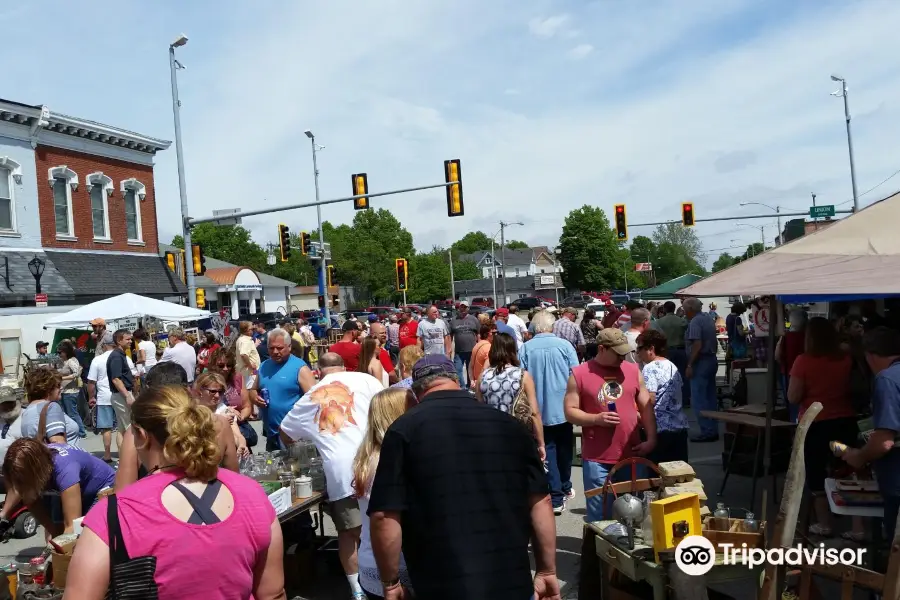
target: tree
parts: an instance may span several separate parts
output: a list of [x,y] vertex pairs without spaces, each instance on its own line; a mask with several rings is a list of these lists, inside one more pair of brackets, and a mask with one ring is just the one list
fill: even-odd
[[726,269],[735,264],[735,258],[728,253],[722,253],[715,261],[712,266],[712,272],[714,273]]
[[[267,272],[266,251],[252,239],[249,231],[240,225],[222,226],[209,223],[202,223],[193,227],[191,234],[192,243],[201,245],[206,256],[214,258],[237,265],[246,266],[252,269]],[[170,244],[183,249],[184,243],[182,235],[176,235]]]
[[606,215],[602,209],[586,205],[570,212],[566,217],[560,239],[560,262],[564,270],[563,277],[566,287],[574,289],[593,290],[600,290],[614,287],[615,282],[622,281],[625,275],[625,268],[619,259],[621,250],[615,234]]
[[[409,262],[409,291],[407,296],[408,302],[428,302],[451,297],[450,269],[449,258],[447,249],[435,245],[429,253],[416,253]],[[480,278],[480,272],[472,261],[454,261],[453,268],[454,279],[458,281],[463,280]]]
[[469,254],[481,251],[490,250],[492,244],[491,239],[488,235],[480,231],[475,231],[468,233],[459,240],[453,243],[451,247],[454,252],[455,257],[457,253],[462,254]]
[[657,246],[657,257],[654,263],[654,268],[659,284],[685,274],[706,275],[706,269],[692,257],[684,246],[667,242],[663,242]]
[[735,263],[743,261],[753,257],[762,253],[766,250],[762,243],[757,242],[749,245],[743,254],[736,258],[735,259]]
[[665,243],[682,248],[686,256],[690,258],[698,264],[705,264],[706,256],[702,249],[702,244],[692,228],[686,227],[676,223],[667,223],[658,226],[653,235],[653,241],[658,247]]
[[630,248],[630,257],[636,262],[653,262],[657,251],[656,245],[648,236],[636,236],[632,241]]
[[522,241],[516,240],[510,240],[505,243],[505,247],[510,250],[526,250],[530,248],[528,244]]

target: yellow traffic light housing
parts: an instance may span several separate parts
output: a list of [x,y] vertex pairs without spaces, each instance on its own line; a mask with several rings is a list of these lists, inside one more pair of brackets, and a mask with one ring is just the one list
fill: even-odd
[[290,246],[290,234],[289,227],[284,224],[278,224],[278,234],[280,250],[280,261],[285,262],[289,260],[291,251]]
[[683,226],[688,227],[693,227],[695,224],[695,220],[693,207],[693,203],[689,202],[683,202],[682,205],[682,222]]
[[198,288],[195,290],[195,294],[196,304],[197,308],[205,308],[206,304],[205,297],[205,292],[204,288]]
[[166,251],[165,256],[166,263],[169,269],[177,274],[177,265],[175,253]]
[[204,275],[206,271],[205,258],[202,248],[199,244],[194,244],[192,247],[192,261],[193,273],[196,275]]
[[408,267],[407,260],[403,258],[396,258],[396,287],[397,291],[406,291],[408,288]]
[[307,232],[301,232],[300,236],[301,248],[301,252],[303,256],[308,256],[310,252],[311,248],[311,235]]
[[445,178],[445,182],[450,185],[446,185],[447,211],[449,217],[464,216],[464,209],[460,159],[444,160]]
[[334,286],[336,283],[335,273],[335,269],[334,265],[327,265],[327,286],[330,287]]
[[617,241],[625,241],[628,239],[627,226],[627,222],[625,206],[624,204],[617,204],[614,208],[614,216]]
[[353,194],[355,196],[364,196],[359,198],[354,199],[354,209],[357,210],[369,209],[369,199],[367,196],[368,192],[367,173],[360,173],[351,175]]

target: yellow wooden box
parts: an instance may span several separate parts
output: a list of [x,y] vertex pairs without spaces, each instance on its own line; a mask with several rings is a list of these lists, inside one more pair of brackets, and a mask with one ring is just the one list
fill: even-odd
[[659,552],[675,548],[682,539],[690,535],[702,535],[702,526],[700,516],[700,505],[698,493],[685,493],[655,501],[650,504],[653,533],[653,544],[656,561],[659,562]]

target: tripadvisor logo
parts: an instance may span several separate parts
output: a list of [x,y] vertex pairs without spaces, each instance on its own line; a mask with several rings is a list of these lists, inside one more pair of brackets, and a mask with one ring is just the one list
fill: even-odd
[[[761,548],[750,548],[743,544],[739,547],[729,543],[719,544],[722,565],[733,565],[742,564],[751,569],[764,564],[796,566],[809,565],[821,565],[825,566],[846,565],[862,566],[866,549],[842,548],[830,548],[821,543],[817,546],[807,547],[798,546],[786,548],[774,548],[766,550]],[[706,537],[694,535],[685,538],[676,546],[675,560],[678,567],[686,574],[696,576],[703,575],[710,571],[716,562],[716,547]]]

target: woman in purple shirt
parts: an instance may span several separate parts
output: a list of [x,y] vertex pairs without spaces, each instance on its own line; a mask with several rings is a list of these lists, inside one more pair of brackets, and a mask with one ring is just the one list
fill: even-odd
[[[2,470],[7,487],[15,489],[34,516],[51,536],[72,531],[74,520],[83,516],[96,501],[98,493],[113,486],[116,472],[106,463],[83,450],[66,444],[54,443],[47,445],[34,439],[22,438],[13,442],[6,455]],[[40,498],[46,492],[60,495],[62,507],[62,523],[54,522]]]

